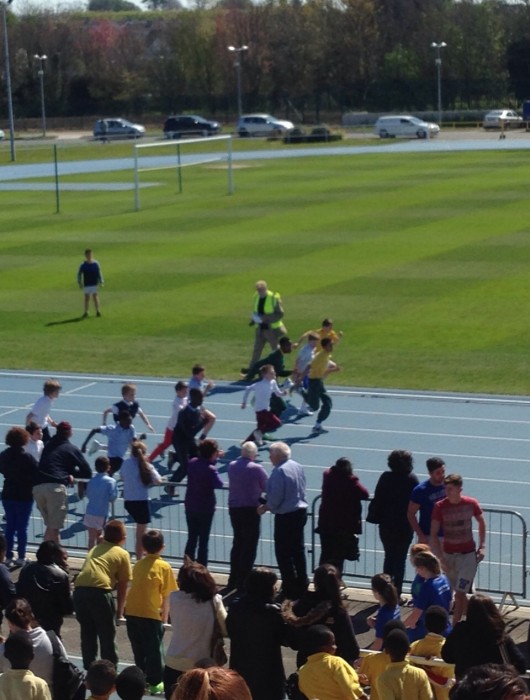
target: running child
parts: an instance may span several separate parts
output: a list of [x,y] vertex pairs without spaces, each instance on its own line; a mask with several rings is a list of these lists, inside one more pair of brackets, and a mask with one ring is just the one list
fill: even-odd
[[113,414],[115,422],[118,422],[119,411],[126,410],[130,413],[133,422],[137,414],[141,418],[151,432],[155,432],[149,420],[141,408],[136,398],[137,388],[135,384],[129,383],[125,383],[122,387],[121,391],[122,395],[122,400],[117,402],[104,411],[102,423],[106,426],[107,416],[109,413]]
[[[120,469],[126,454],[129,449],[132,442],[137,439],[136,431],[132,423],[132,417],[128,410],[122,410],[119,414],[117,424],[105,425],[92,429],[81,447],[81,451],[85,453],[87,445],[91,438],[96,434],[106,435],[108,439],[108,444],[107,449],[111,467],[110,472],[112,475]],[[90,448],[89,453],[91,454],[104,447],[102,444],[95,440]]]
[[57,399],[62,388],[59,382],[55,380],[47,380],[43,386],[43,395],[34,404],[31,410],[26,417],[25,423],[28,424],[33,421],[37,423],[42,429],[43,434],[42,439],[44,443],[48,442],[51,438],[48,426],[57,427],[56,421],[51,417],[50,412],[52,406],[55,399]]
[[274,413],[270,409],[271,398],[273,395],[281,397],[287,394],[287,390],[281,390],[276,381],[276,372],[272,365],[268,364],[261,367],[260,372],[262,379],[246,388],[241,406],[245,410],[248,397],[251,392],[254,392],[254,407],[256,414],[257,428],[242,442],[253,441],[259,446],[263,445],[263,439],[265,434],[269,431],[274,431],[282,425],[281,419]]
[[205,373],[205,367],[199,364],[197,364],[192,367],[192,375],[188,383],[189,389],[199,389],[203,394],[205,396],[214,388],[215,384],[211,381],[206,378]]
[[163,440],[148,457],[149,462],[153,462],[158,456],[162,456],[166,449],[171,446],[174,428],[175,428],[180,410],[185,407],[187,401],[188,389],[188,385],[185,381],[180,381],[175,384],[175,389],[176,395],[172,404],[172,412],[166,426]]

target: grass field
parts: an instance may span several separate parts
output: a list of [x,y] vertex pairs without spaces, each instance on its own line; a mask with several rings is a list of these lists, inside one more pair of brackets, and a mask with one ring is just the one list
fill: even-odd
[[[491,152],[360,155],[249,162],[235,171],[236,194],[226,195],[226,176],[215,165],[185,169],[185,192],[178,196],[174,171],[146,172],[141,180],[157,184],[141,191],[142,211],[134,213],[132,192],[63,192],[58,216],[53,192],[0,192],[0,336],[3,368],[173,376],[187,376],[194,361],[204,361],[211,377],[234,379],[251,354],[252,332],[248,325],[254,282],[262,277],[283,296],[288,330],[293,338],[331,315],[346,337],[334,356],[344,370],[333,377],[334,382],[348,385],[527,394],[530,389],[530,227],[528,206],[529,168],[527,152]],[[93,247],[107,283],[101,294],[103,318],[79,321],[83,297],[76,285],[76,273],[86,246]],[[131,172],[69,177],[70,182],[132,181]]]

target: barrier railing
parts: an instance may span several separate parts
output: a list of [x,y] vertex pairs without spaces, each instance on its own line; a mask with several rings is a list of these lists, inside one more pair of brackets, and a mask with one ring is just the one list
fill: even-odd
[[[516,605],[516,598],[527,599],[526,577],[527,573],[527,528],[523,517],[517,512],[498,509],[484,508],[487,530],[486,558],[479,567],[476,585],[479,590],[502,597],[503,604],[508,597]],[[166,496],[162,486],[154,486],[151,491],[152,526],[163,530],[166,542],[164,556],[171,561],[181,561],[187,538],[187,529],[183,499],[186,486],[176,485],[182,498]],[[382,571],[384,555],[375,525],[363,523],[363,533],[360,537],[360,558],[358,562],[345,562],[343,579],[347,585],[369,589],[372,574]],[[217,507],[209,543],[209,568],[219,573],[227,573],[229,568],[232,532],[228,510],[228,489],[217,490]],[[61,534],[61,540],[69,551],[85,552],[87,547],[87,533],[82,521],[87,501],[71,494],[69,498],[67,520]],[[273,537],[273,516],[266,514],[261,518],[261,533],[256,564],[276,568]],[[320,555],[320,542],[314,532],[321,497],[317,496],[310,505],[305,538],[308,556],[308,569],[312,570],[318,566]],[[126,548],[134,553],[135,524],[124,509],[123,500],[120,496],[113,506],[113,515],[125,522],[127,533]],[[42,541],[43,525],[39,512],[34,508],[28,535],[30,545],[35,548]],[[407,561],[406,582],[412,581],[414,571]]]

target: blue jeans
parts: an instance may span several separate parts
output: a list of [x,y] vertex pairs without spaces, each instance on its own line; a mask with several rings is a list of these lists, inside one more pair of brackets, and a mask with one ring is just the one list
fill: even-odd
[[[208,562],[208,543],[214,512],[194,512],[186,511],[186,519],[188,527],[188,538],[185,549],[185,554],[189,556],[192,560],[196,560],[206,567]],[[198,544],[198,550],[197,557],[195,556]]]
[[29,521],[33,505],[33,500],[26,501],[2,500],[6,518],[5,534],[7,545],[7,558],[10,559],[14,557],[14,545],[15,533],[17,540],[17,545],[19,558],[25,558],[27,543],[27,536]]

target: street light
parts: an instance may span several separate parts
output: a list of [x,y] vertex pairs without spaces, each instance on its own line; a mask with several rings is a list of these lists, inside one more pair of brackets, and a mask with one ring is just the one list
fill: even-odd
[[242,107],[241,84],[241,53],[248,50],[248,45],[243,45],[239,47],[235,47],[231,45],[227,47],[229,51],[236,53],[237,59],[234,65],[237,71],[237,88],[238,110],[238,116],[241,117],[242,113]]
[[2,10],[4,41],[4,51],[5,77],[7,98],[8,110],[8,116],[10,135],[10,144],[11,160],[13,163],[16,159],[14,137],[14,122],[10,68],[7,21],[7,7],[11,4],[12,0],[8,0],[0,2]]
[[41,111],[42,119],[42,125],[43,137],[46,137],[46,118],[45,105],[44,82],[44,67],[47,57],[44,53],[43,55],[35,54],[34,59],[38,61],[40,66],[38,72],[40,84]]
[[436,51],[435,58],[435,62],[437,73],[437,91],[438,113],[438,122],[441,126],[442,118],[442,107],[441,84],[441,72],[442,64],[441,53],[441,49],[447,46],[446,42],[432,42],[431,47]]

